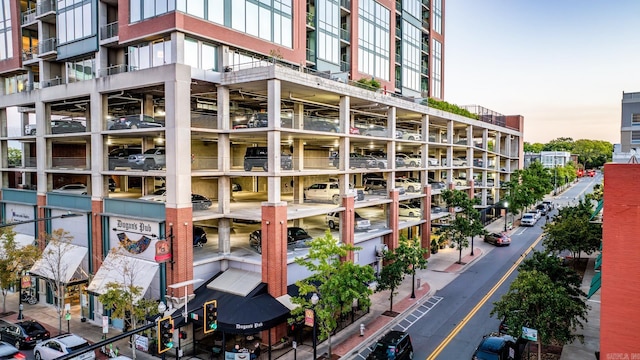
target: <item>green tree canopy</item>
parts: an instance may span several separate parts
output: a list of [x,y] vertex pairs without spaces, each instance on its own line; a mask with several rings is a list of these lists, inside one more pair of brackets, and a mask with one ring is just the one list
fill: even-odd
[[444,235],[454,243],[459,252],[459,263],[461,262],[462,254],[462,250],[469,246],[469,238],[475,236],[484,235],[486,232],[481,221],[481,217],[480,212],[473,206],[478,203],[478,199],[470,198],[465,191],[455,190],[446,190],[442,191],[441,195],[448,208],[454,208],[457,212],[454,214],[449,226],[440,227],[435,233],[439,236]]
[[22,273],[29,270],[40,256],[41,252],[37,246],[30,244],[22,247],[15,241],[15,233],[11,227],[0,228],[0,240],[2,244],[0,248],[0,286],[3,298],[3,312],[6,312],[6,296],[9,289],[17,284],[21,279]]
[[539,143],[532,143],[524,142],[523,147],[523,151],[526,153],[540,153],[544,148],[545,144]]
[[[327,229],[324,237],[314,239],[310,243],[309,254],[307,258],[296,258],[296,263],[304,267],[313,274],[309,278],[297,282],[300,296],[292,298],[292,302],[301,306],[291,311],[292,317],[289,322],[300,322],[304,317],[305,309],[315,309],[317,328],[321,339],[328,339],[329,354],[331,358],[331,334],[337,326],[337,320],[341,315],[351,312],[353,302],[357,301],[360,307],[367,309],[371,304],[370,296],[372,292],[368,284],[375,280],[373,269],[369,266],[362,266],[349,261],[342,261],[349,251],[360,249],[350,245],[339,243]],[[315,293],[320,298],[315,306],[311,303],[310,298]]]
[[602,229],[601,224],[589,222],[594,209],[590,201],[582,200],[576,205],[565,207],[559,210],[558,214],[554,217],[554,221],[545,225],[545,237],[542,244],[549,250],[556,251],[568,250],[572,252],[575,258],[579,258],[581,252],[591,254],[600,248],[602,237]]
[[553,340],[564,344],[570,342],[579,337],[575,334],[575,330],[583,327],[582,322],[585,321],[588,308],[583,299],[574,297],[565,287],[560,286],[551,279],[549,275],[537,270],[520,271],[508,291],[501,299],[494,303],[494,307],[491,312],[491,316],[495,315],[504,320],[512,336],[519,338],[523,326],[536,329],[538,333],[538,337],[542,344],[550,344]]

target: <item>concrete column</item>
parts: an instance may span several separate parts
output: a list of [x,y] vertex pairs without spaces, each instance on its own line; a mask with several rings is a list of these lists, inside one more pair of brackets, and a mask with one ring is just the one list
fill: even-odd
[[293,169],[299,171],[304,170],[304,139],[295,139],[292,144],[293,148],[293,154],[292,152],[293,160]]
[[[154,117],[154,109],[153,96],[150,94],[145,94],[142,106],[143,106],[142,113],[142,114]],[[191,117],[187,118],[188,119]]]
[[218,241],[219,253],[224,254],[230,254],[231,250],[230,238],[231,228],[232,221],[227,218],[219,218],[218,221]]
[[350,134],[350,127],[351,123],[350,114],[350,96],[341,96],[339,106],[339,120],[340,132],[347,135]]
[[281,125],[281,119],[280,94],[281,84],[279,80],[269,80],[268,83],[268,127],[277,130],[269,131],[267,135],[267,144],[269,157],[268,162],[268,171],[269,175],[267,179],[268,199],[268,203],[279,203],[281,200],[281,180],[280,176],[281,172],[281,135],[280,131]]
[[40,195],[44,195],[48,189],[47,184],[49,181],[45,169],[49,166],[50,162],[48,154],[51,154],[50,146],[44,136],[50,128],[50,121],[51,117],[50,110],[50,106],[41,101],[35,102],[36,114],[36,130],[37,134],[36,141],[36,153],[35,155],[37,167],[37,193]]
[[292,127],[293,129],[297,129],[302,130],[304,126],[304,105],[299,103],[294,103],[294,107],[293,111],[294,111]]
[[[348,136],[339,137],[339,147],[338,151],[339,157],[339,161],[338,170],[343,171],[349,170],[350,166],[350,151],[351,153],[350,139]],[[346,130],[346,134],[348,134],[351,121],[350,104],[350,96],[343,96],[340,98],[339,109],[339,116],[341,129]],[[347,175],[341,182],[348,185],[349,180]],[[341,194],[345,194],[347,192],[343,192],[341,187]]]
[[177,66],[172,78],[165,82],[166,107],[165,132],[166,164],[166,188],[172,191],[167,191],[167,207],[176,208],[191,208],[191,139],[190,116],[190,66]]
[[185,35],[181,32],[175,31],[171,33],[171,59],[174,59],[174,63],[185,64],[184,54],[185,56],[184,45]]
[[[220,86],[217,90],[217,104],[218,108],[217,119],[217,129],[230,130],[230,124],[229,118],[230,112],[229,91],[228,87]],[[228,133],[218,133],[218,156],[217,156],[218,170],[227,173],[231,170],[231,147]],[[218,211],[222,213],[228,213],[230,210],[231,194],[231,179],[227,176],[221,176],[218,180]],[[229,231],[226,232],[227,238],[225,241],[231,241],[228,237]],[[226,247],[230,248],[229,243]]]
[[[388,127],[391,135],[390,136],[393,140],[387,143],[386,147],[387,159],[387,168],[396,170],[395,169],[395,158],[396,138],[395,134],[396,130],[396,121],[397,107],[390,107],[387,114]],[[389,173],[387,179],[387,189],[389,190],[395,188],[395,171],[393,173]],[[423,161],[423,167],[425,166],[426,162]],[[425,152],[423,152],[423,156],[427,156]]]
[[105,161],[107,158],[107,145],[103,138],[101,132],[104,126],[107,113],[108,104],[107,97],[97,92],[91,92],[90,99],[89,113],[87,117],[87,130],[91,132],[91,142],[88,146],[87,153],[90,157],[89,162],[91,170],[91,191],[92,201],[100,201],[106,192],[108,194],[108,183],[105,182],[101,174],[105,169]]

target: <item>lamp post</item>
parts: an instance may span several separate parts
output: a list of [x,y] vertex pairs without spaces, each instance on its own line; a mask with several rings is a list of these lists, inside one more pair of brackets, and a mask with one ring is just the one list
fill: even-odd
[[509,205],[507,201],[505,201],[504,204],[505,214],[504,231],[505,232],[507,231],[508,213],[508,205]]
[[317,359],[317,322],[316,310],[315,309],[317,304],[319,300],[317,293],[314,293],[311,298],[312,307],[313,313],[313,331],[312,335],[313,339],[313,360]]
[[415,270],[413,264],[410,265],[412,272],[412,288],[411,297],[412,299],[416,298],[415,291]]

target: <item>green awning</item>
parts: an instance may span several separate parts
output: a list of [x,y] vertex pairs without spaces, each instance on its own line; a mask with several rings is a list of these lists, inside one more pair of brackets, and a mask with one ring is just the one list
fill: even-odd
[[603,207],[603,199],[601,199],[598,203],[595,210],[594,211],[591,216],[589,220],[590,221],[594,219],[601,211]]
[[589,292],[587,296],[587,299],[591,298],[601,287],[601,272],[596,272],[593,277],[591,282],[591,286]]
[[596,270],[600,270],[602,263],[602,253],[600,253],[597,258],[596,257],[594,269]]

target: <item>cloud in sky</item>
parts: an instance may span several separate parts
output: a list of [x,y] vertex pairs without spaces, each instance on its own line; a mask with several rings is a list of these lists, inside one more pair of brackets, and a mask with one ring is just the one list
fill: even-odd
[[445,11],[445,100],[459,105],[476,104],[506,115],[523,115],[525,119],[524,140],[530,142],[546,142],[559,137],[602,140],[618,143],[620,139],[621,103],[623,92],[640,92],[640,69],[637,65],[640,49],[636,44],[640,33],[640,22],[636,20],[640,10],[640,1],[620,0],[609,2],[590,0],[580,1],[562,0],[523,1],[501,0],[447,0]]

